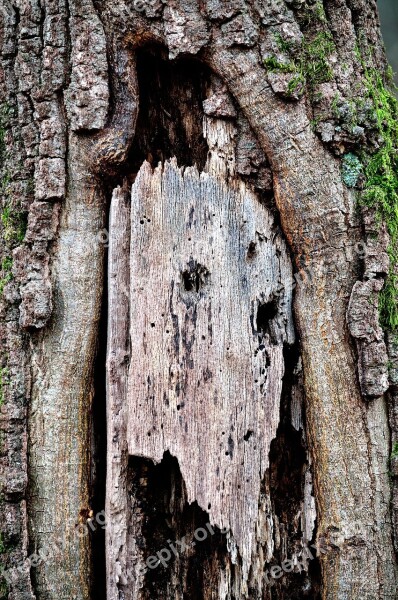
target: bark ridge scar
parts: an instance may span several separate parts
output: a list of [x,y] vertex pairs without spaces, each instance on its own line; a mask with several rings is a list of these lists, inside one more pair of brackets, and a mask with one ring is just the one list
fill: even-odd
[[347,321],[350,332],[356,342],[358,353],[358,370],[362,394],[370,398],[382,396],[387,390],[389,386],[388,373],[388,358],[382,330],[379,323],[378,295],[383,286],[383,279],[373,279],[368,281],[356,281],[352,291],[347,313]]

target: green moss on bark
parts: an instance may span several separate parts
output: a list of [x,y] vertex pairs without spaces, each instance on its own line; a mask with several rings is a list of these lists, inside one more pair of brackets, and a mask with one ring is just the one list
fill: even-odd
[[322,31],[318,33],[310,40],[304,39],[301,46],[298,51],[294,45],[283,39],[281,35],[277,33],[276,40],[279,50],[284,53],[289,53],[294,51],[294,55],[291,60],[281,61],[277,56],[272,55],[264,60],[265,67],[271,72],[289,73],[296,74],[289,85],[293,86],[293,91],[300,85],[306,82],[312,92],[315,86],[331,80],[333,76],[333,72],[328,62],[328,58],[335,49],[334,43],[330,33]]
[[26,215],[20,211],[12,209],[10,205],[6,204],[2,211],[0,216],[3,227],[3,239],[13,245],[21,243],[24,239],[26,228]]
[[394,458],[398,457],[398,443],[396,442],[395,441],[391,454],[391,458]]
[[0,367],[0,409],[4,402],[4,388],[7,382],[8,374],[8,369],[5,367]]
[[264,60],[264,64],[266,68],[269,72],[290,73],[294,73],[297,71],[296,66],[293,62],[283,62],[279,61],[275,55],[272,55]]
[[363,197],[365,203],[376,208],[378,218],[386,224],[391,240],[388,250],[390,261],[390,271],[385,285],[380,296],[380,311],[381,323],[384,328],[394,331],[398,329],[398,276],[397,272],[398,260],[398,103],[393,91],[384,82],[380,72],[373,68],[365,68],[365,78],[367,93],[372,102],[374,109],[374,114],[380,141],[378,149],[373,153],[364,156],[365,172],[365,186]]
[[[8,598],[8,594],[9,590],[7,583],[4,577],[2,577],[2,572],[1,574],[2,569],[0,569],[0,600],[5,600]],[[4,556],[5,554],[7,549],[3,539],[1,531],[0,532],[0,561],[3,554]]]
[[10,193],[9,187],[11,180],[10,173],[7,167],[7,155],[6,134],[7,128],[10,124],[10,118],[12,115],[12,109],[6,103],[0,106],[0,195],[2,199],[1,206],[0,218],[2,226],[2,239],[9,247],[13,247],[23,241],[26,229],[26,215],[11,204]]
[[0,296],[3,294],[5,285],[12,279],[12,258],[10,257],[6,257],[2,260],[1,265],[0,290]]

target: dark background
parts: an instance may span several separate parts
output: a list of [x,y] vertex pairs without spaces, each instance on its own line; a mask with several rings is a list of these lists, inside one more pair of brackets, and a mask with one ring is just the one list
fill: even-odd
[[398,4],[398,0],[378,0],[383,36],[389,61],[395,73],[395,82],[398,86]]

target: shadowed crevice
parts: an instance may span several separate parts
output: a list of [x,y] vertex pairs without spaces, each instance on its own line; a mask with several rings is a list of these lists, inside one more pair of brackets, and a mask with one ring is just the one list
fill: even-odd
[[152,461],[144,458],[131,457],[129,461],[129,492],[132,504],[145,515],[141,536],[135,541],[143,552],[145,560],[151,565],[150,557],[161,556],[163,561],[153,568],[147,568],[142,599],[165,598],[170,596],[170,589],[178,589],[187,600],[211,600],[213,591],[218,589],[218,569],[214,567],[223,568],[227,559],[226,538],[217,527],[210,525],[208,514],[194,502],[190,505],[187,501],[186,490],[177,459],[166,452],[161,462],[155,465]]

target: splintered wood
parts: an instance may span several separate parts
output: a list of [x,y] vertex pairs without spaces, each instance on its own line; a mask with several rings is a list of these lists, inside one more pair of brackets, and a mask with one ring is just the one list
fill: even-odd
[[105,532],[107,563],[107,600],[119,600],[118,583],[125,578],[128,564],[128,525],[130,521],[130,510],[127,489],[127,476],[128,454],[126,432],[126,403],[129,350],[129,256],[130,234],[130,195],[118,187],[113,194],[110,210],[109,227],[112,232],[109,243],[108,286],[108,302],[109,312],[107,337],[108,337],[106,368],[107,424],[107,438],[106,513],[108,523]]
[[180,169],[173,159],[153,170],[147,162],[143,164],[133,186],[131,199],[130,310],[131,359],[128,380],[127,436],[129,454],[159,462],[167,450],[178,459],[189,502],[196,501],[209,515],[211,524],[230,530],[231,547],[235,545],[243,562],[243,576],[247,578],[254,547],[261,481],[269,464],[269,448],[278,426],[282,380],[284,372],[283,345],[293,341],[293,326],[291,320],[291,292],[284,284],[292,281],[291,265],[284,242],[274,226],[272,215],[240,181],[230,184],[193,168]]

